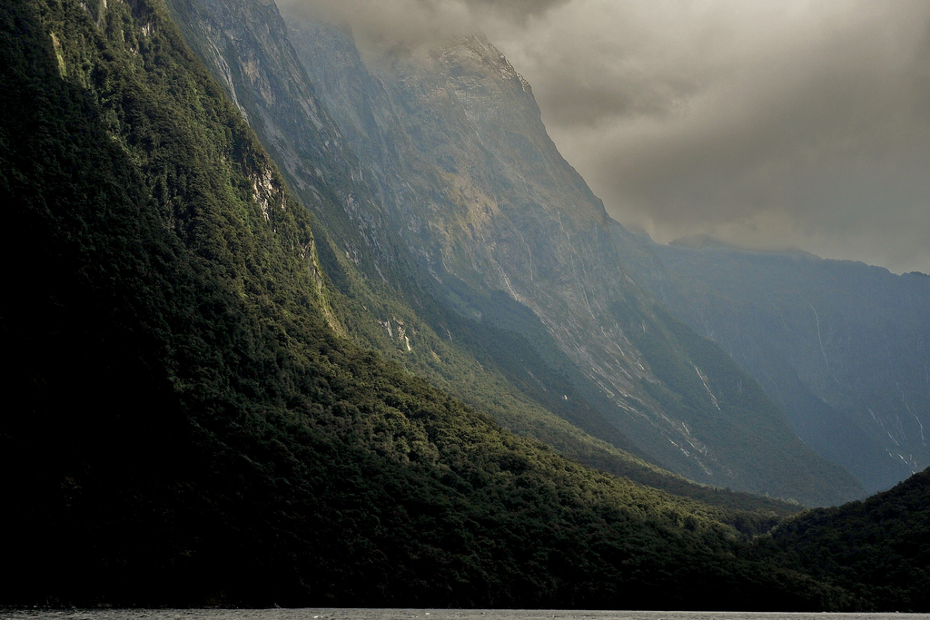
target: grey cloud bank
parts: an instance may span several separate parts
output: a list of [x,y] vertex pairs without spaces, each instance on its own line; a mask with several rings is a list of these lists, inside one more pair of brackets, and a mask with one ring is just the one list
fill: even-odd
[[564,156],[578,169],[620,223],[643,228],[662,242],[689,235],[707,235],[735,245],[764,249],[799,248],[826,257],[860,260],[896,271],[930,271],[930,47],[930,3],[919,0],[880,2],[846,0],[782,1],[528,0],[517,1],[487,0],[281,0],[282,11],[307,11],[346,21],[369,51],[401,43],[410,47],[438,45],[449,36],[483,31],[532,84],[548,128]]

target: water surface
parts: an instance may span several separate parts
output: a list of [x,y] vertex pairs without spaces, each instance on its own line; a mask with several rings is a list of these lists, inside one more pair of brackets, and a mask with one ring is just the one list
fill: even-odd
[[0,618],[7,620],[411,620],[682,620],[929,620],[930,615],[919,614],[770,613],[748,612],[679,612],[625,611],[545,610],[471,610],[449,609],[343,609],[307,608],[298,609],[236,610],[215,609],[175,610],[168,609],[148,610],[32,610],[0,611]]

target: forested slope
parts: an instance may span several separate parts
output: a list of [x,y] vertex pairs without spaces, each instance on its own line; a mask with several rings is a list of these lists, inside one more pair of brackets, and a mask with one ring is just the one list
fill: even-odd
[[871,601],[875,608],[889,611],[930,610],[930,469],[925,469],[887,491],[861,501],[834,508],[814,510],[787,521],[774,530],[771,537],[760,538],[760,545],[804,571],[817,577],[830,580]]

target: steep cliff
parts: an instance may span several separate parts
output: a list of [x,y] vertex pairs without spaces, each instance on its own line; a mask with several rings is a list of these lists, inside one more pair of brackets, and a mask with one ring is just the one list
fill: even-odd
[[755,383],[715,348],[669,317],[660,305],[628,276],[619,257],[603,205],[558,152],[545,130],[530,87],[488,41],[478,36],[459,40],[423,59],[398,49],[366,66],[346,33],[293,19],[290,33],[304,66],[354,152],[377,181],[384,209],[395,230],[430,274],[446,302],[462,314],[513,331],[530,341],[549,366],[569,377],[581,396],[655,462],[695,480],[815,503],[829,503],[861,494],[861,488],[841,469],[820,458],[800,442]]
[[[545,363],[525,338],[487,323],[479,323],[452,310],[437,291],[434,278],[417,261],[420,249],[408,246],[391,225],[383,205],[395,196],[379,184],[377,176],[360,164],[324,108],[290,45],[286,27],[272,4],[243,1],[197,3],[175,0],[168,4],[189,39],[255,129],[299,195],[316,216],[311,222],[326,275],[333,285],[327,298],[329,315],[336,329],[489,413],[513,431],[539,439],[568,456],[610,472],[675,492],[716,502],[784,509],[761,499],[718,493],[661,469],[630,453],[637,448],[580,396],[572,382]],[[397,133],[378,152],[381,168],[395,166],[416,150]]]

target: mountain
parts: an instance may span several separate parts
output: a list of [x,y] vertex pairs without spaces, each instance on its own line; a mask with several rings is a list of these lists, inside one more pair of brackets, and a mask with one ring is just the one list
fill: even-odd
[[[494,420],[348,338],[340,294],[321,255],[332,236],[317,237],[318,217],[300,202],[235,105],[186,45],[164,4],[154,1],[10,0],[0,5],[0,193],[14,241],[0,248],[9,272],[0,305],[0,345],[11,363],[0,377],[9,402],[0,416],[0,495],[3,499],[5,577],[0,587],[0,605],[40,606],[436,606],[823,610],[905,608],[921,600],[869,588],[870,566],[859,564],[842,574],[805,567],[792,556],[791,524],[753,542],[777,520],[773,512],[736,510],[675,496],[582,466],[536,441],[503,430]],[[905,525],[907,535],[923,550],[927,520],[888,513],[881,522],[883,532]],[[850,507],[808,515],[828,515],[810,537],[817,546],[831,543]],[[922,504],[922,477],[897,494],[910,512]],[[898,576],[923,556],[909,552],[885,555]],[[337,171],[345,163],[320,155],[320,164]],[[319,191],[320,203],[334,203],[340,193]]]
[[148,1],[93,3],[12,0],[0,6],[0,194],[18,243],[3,244],[3,258],[11,268],[0,306],[0,343],[11,364],[1,378],[10,402],[0,419],[0,489],[4,502],[4,561],[11,570],[0,587],[0,605],[395,605],[524,606],[781,605],[822,608],[846,600],[843,590],[780,569],[763,578],[757,561],[737,558],[747,535],[771,522],[771,514],[729,511],[670,495],[588,469],[500,428],[494,421],[343,337],[330,307],[331,286],[316,249],[309,211],[297,201],[243,118],[183,41],[162,4]]
[[717,342],[741,367],[755,378],[785,414],[792,428],[806,444],[854,474],[871,493],[885,489],[930,465],[930,277],[920,274],[895,275],[884,269],[854,262],[825,260],[806,254],[743,251],[711,243],[696,247],[654,244],[645,234],[632,234],[617,226],[618,247],[628,249],[625,262],[635,278],[654,293],[670,311],[701,334]]
[[[388,226],[368,241],[376,249],[389,237],[393,247],[405,246],[423,283],[446,309],[488,328],[509,332],[530,345],[519,359],[500,359],[508,353],[491,344],[462,353],[494,362],[509,383],[589,435],[697,481],[824,505],[862,495],[862,489],[846,472],[818,457],[797,439],[759,388],[718,350],[676,321],[625,273],[611,236],[611,221],[579,175],[562,159],[546,133],[530,88],[494,47],[481,38],[461,39],[423,61],[399,49],[369,67],[362,62],[351,38],[339,30],[291,20],[290,31],[274,35],[274,41],[291,40],[315,91],[359,161],[358,178],[366,180]],[[436,371],[436,363],[416,364],[417,342],[383,343],[365,333],[361,339],[472,402],[483,406],[457,367]],[[186,2],[197,9],[174,9],[186,18],[193,41],[239,29],[258,30],[247,18],[224,22],[202,2]],[[195,48],[229,50],[224,64],[236,62],[236,43],[248,36],[227,34],[224,43],[194,43]],[[265,101],[266,114],[296,116],[300,109],[279,99]],[[262,75],[273,74],[281,56],[272,49],[258,61]],[[492,410],[511,429],[531,433],[538,422],[515,422]],[[557,387],[537,376],[538,368],[563,379]],[[444,336],[451,318],[434,323],[433,332]],[[414,307],[414,315],[429,324],[431,314]],[[521,361],[530,355],[540,358],[533,369]],[[284,155],[277,155],[283,169],[293,168]],[[396,331],[390,314],[378,319]],[[401,319],[409,338],[410,315]],[[257,87],[235,84],[229,92]],[[350,244],[350,255],[365,253]],[[219,62],[213,72],[223,80]]]
[[[450,306],[429,271],[418,266],[415,247],[409,247],[389,223],[384,203],[391,197],[359,161],[322,103],[292,47],[285,25],[273,4],[253,2],[187,2],[176,0],[167,5],[191,42],[274,157],[291,186],[316,216],[310,221],[322,267],[333,285],[327,292],[325,309],[333,327],[365,348],[373,349],[472,405],[490,413],[510,430],[554,446],[560,453],[600,469],[679,494],[719,504],[791,513],[796,507],[743,494],[723,492],[690,481],[644,461],[636,445],[612,425],[579,392],[575,384],[583,375],[569,376],[544,361],[539,351],[556,350],[555,345],[534,347],[527,338],[493,324],[463,315]],[[486,299],[521,323],[535,326],[534,339],[550,342],[532,312],[497,293]],[[394,165],[412,154],[408,144],[402,155],[385,150],[384,165]]]

